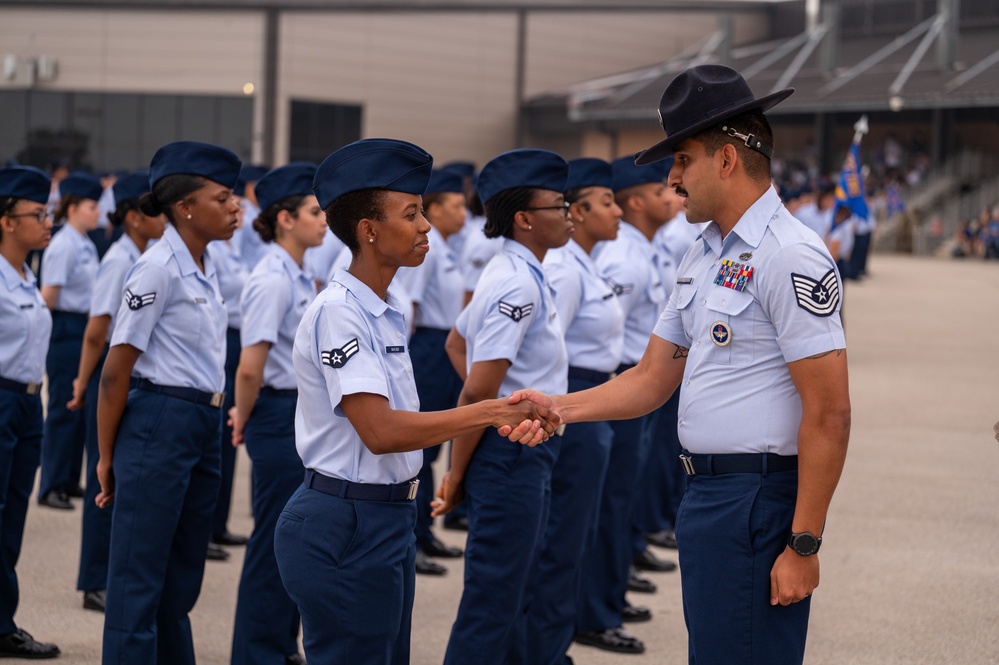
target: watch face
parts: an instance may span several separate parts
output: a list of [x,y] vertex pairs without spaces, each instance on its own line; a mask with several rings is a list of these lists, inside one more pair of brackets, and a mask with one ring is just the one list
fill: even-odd
[[792,549],[801,556],[808,556],[816,553],[818,549],[818,541],[811,533],[805,533],[793,535]]

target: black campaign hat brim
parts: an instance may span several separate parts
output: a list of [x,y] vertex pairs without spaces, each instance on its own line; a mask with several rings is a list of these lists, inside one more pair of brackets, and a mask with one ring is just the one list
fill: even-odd
[[638,165],[644,165],[665,159],[671,156],[676,145],[684,140],[705,130],[727,119],[747,111],[758,109],[765,112],[784,100],[794,92],[794,88],[788,88],[761,98],[725,109],[716,114],[689,126],[647,149],[636,153],[634,162]]

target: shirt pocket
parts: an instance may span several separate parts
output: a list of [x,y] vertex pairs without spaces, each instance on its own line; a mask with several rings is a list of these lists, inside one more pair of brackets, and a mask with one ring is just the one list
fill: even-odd
[[678,285],[676,288],[676,308],[680,314],[685,334],[688,339],[692,340],[696,338],[694,327],[694,308],[690,306],[694,301],[694,297],[697,291],[697,287],[691,284],[686,285]]
[[754,334],[755,300],[752,293],[722,287],[712,286],[704,301],[707,312],[706,323],[709,327],[708,338],[711,342],[706,359],[711,362],[736,366],[744,366],[753,362],[753,340]]

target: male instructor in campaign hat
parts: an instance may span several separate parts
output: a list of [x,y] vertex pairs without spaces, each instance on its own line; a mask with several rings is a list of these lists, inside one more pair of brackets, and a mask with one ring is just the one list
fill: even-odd
[[786,211],[769,179],[774,138],[764,112],[793,93],[790,89],[756,99],[741,75],[726,66],[702,65],[683,72],[666,88],[658,108],[666,139],[635,157],[639,165],[675,156],[668,182],[683,198],[688,223],[710,222],[679,265],[676,284],[639,365],[595,389],[552,398],[527,390],[510,399],[528,398],[556,409],[566,422],[633,418],[659,407],[683,381],[677,425],[688,486],[678,513],[676,528],[690,664],[778,665],[803,662],[811,593],[819,585],[819,552],[829,504],[844,464],[851,424],[844,334],[840,317],[841,279],[824,244]]

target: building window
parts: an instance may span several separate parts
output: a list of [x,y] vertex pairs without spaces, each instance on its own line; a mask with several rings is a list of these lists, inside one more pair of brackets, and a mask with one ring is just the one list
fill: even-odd
[[335,104],[292,100],[289,147],[289,160],[319,163],[332,152],[361,138],[362,107],[357,105]]

